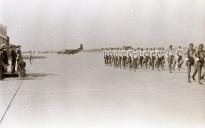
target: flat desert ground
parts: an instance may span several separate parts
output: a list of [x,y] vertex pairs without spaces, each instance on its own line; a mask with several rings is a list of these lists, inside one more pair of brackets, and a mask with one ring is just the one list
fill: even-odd
[[0,82],[0,128],[205,128],[205,84],[199,86],[197,82],[187,83],[186,75],[186,68],[181,71],[176,71],[171,74],[166,71],[157,71],[141,69],[136,71],[122,70],[104,66],[102,53],[98,52],[87,53],[83,52],[75,55],[43,54],[48,58],[34,60],[33,64],[27,64],[27,77],[22,80],[18,80],[18,78],[7,78]]

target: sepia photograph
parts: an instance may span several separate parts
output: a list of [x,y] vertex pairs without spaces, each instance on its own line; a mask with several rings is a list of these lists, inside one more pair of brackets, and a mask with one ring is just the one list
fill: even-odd
[[205,128],[205,0],[0,0],[0,128]]

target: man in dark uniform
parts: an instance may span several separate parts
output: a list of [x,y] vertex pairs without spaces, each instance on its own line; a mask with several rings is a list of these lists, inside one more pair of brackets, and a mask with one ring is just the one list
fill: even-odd
[[1,48],[0,46],[0,80],[4,79],[3,78],[3,63],[1,55],[3,50],[2,46]]
[[3,50],[2,51],[1,58],[2,56],[3,66],[3,73],[6,73],[7,71],[7,67],[9,63],[8,62],[8,56],[6,50],[6,45],[3,45],[2,48]]
[[11,73],[15,73],[16,71],[15,70],[16,64],[16,60],[17,56],[15,47],[12,45],[10,48],[11,62]]
[[193,66],[195,62],[194,59],[194,55],[196,51],[193,47],[193,43],[189,44],[189,47],[186,53],[184,54],[187,55],[186,62],[188,69],[188,82],[190,83],[191,82],[190,77],[191,79],[190,73],[191,75],[191,66]]
[[204,53],[204,49],[203,51],[204,45],[202,44],[200,44],[198,48],[198,49],[195,54],[196,60],[196,65],[195,70],[192,77],[195,81],[195,76],[197,73],[198,71],[198,76],[199,84],[203,84],[201,82],[202,75],[201,77],[202,68],[204,64],[204,56],[205,58]]

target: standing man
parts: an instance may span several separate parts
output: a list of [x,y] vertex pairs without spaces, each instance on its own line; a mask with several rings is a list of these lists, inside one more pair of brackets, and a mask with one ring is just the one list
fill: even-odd
[[11,73],[15,73],[16,71],[15,70],[16,64],[16,60],[17,56],[15,47],[13,46],[15,45],[11,45],[10,48],[11,62]]
[[174,52],[173,47],[174,46],[170,45],[167,51],[168,61],[169,72],[172,73],[174,61]]
[[20,72],[21,68],[20,64],[23,60],[22,53],[21,52],[21,48],[20,50],[21,46],[19,45],[18,45],[16,50],[17,58],[17,71]]
[[[191,79],[190,73],[191,75],[191,68],[194,64],[195,63],[194,59],[194,55],[196,51],[193,47],[193,43],[189,44],[189,47],[186,53],[185,52],[186,57],[187,55],[186,62],[188,69],[188,82],[190,83],[191,82],[190,77]],[[193,76],[192,78],[194,79]]]
[[9,62],[8,57],[6,49],[7,51],[6,47],[7,49],[6,45],[2,45],[2,50],[3,48],[1,56],[3,63],[3,73],[6,73],[7,71],[7,67],[9,64],[8,60]]
[[199,84],[203,84],[201,83],[202,75],[201,77],[202,68],[204,64],[204,57],[205,59],[204,53],[204,49],[203,51],[204,45],[202,44],[201,43],[198,47],[198,49],[194,55],[195,55],[196,59],[195,58],[196,62],[196,65],[195,70],[192,77],[193,79],[194,80],[195,80],[195,76],[197,73],[198,71],[198,76]]

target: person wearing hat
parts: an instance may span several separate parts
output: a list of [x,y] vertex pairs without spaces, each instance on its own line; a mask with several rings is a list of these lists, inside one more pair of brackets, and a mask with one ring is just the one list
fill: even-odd
[[195,76],[197,73],[198,71],[198,76],[199,84],[203,84],[201,83],[201,79],[202,75],[201,77],[202,68],[204,64],[204,59],[205,57],[203,47],[204,49],[204,45],[202,44],[201,43],[198,47],[198,49],[194,55],[195,57],[196,63],[195,70],[192,77],[193,79],[194,80],[195,80]]
[[15,45],[11,45],[10,48],[11,64],[11,73],[15,73],[17,71],[15,70],[16,64],[16,60],[17,56],[15,47],[13,46]]
[[191,75],[191,67],[195,64],[194,55],[196,51],[193,47],[193,43],[192,43],[188,45],[190,46],[189,47],[186,53],[184,54],[187,56],[186,60],[186,64],[188,68],[188,78],[187,76],[188,79],[189,84],[191,81],[190,79],[191,77],[190,73]]

